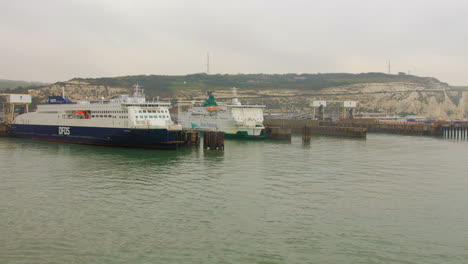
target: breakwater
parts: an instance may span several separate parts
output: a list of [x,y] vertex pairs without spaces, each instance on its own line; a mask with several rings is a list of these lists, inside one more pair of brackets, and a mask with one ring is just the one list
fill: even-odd
[[464,140],[468,140],[468,123],[438,122],[439,123],[419,122],[396,122],[380,121],[376,119],[345,119],[337,121],[303,120],[287,119],[268,119],[263,122],[267,126],[278,126],[290,128],[295,132],[299,133],[302,132],[304,127],[312,127],[312,134],[320,135],[343,136],[363,135],[366,132],[409,135],[430,136]]
[[305,120],[283,119],[268,119],[263,121],[266,127],[276,127],[287,128],[291,129],[294,133],[304,133],[314,135],[336,136],[349,137],[356,137],[365,138],[367,134],[367,128],[362,127],[358,127],[339,125],[335,123],[316,120]]
[[441,133],[440,137],[441,136],[444,138],[452,139],[456,139],[467,140],[468,136],[468,126],[466,125],[462,125],[456,124],[454,125],[446,125],[442,126]]

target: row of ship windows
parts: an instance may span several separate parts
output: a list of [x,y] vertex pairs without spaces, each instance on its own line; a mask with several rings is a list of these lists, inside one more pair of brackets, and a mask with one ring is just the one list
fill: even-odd
[[161,118],[169,118],[169,116],[167,115],[144,115],[146,116],[141,115],[140,116],[136,116],[137,119],[146,119]]
[[122,111],[90,111],[94,114],[101,114],[116,113],[128,113],[128,110],[124,110]]
[[[169,116],[167,115],[143,115],[139,116],[136,116],[137,119],[148,119],[165,118],[169,118]],[[104,115],[93,115],[90,117],[97,118],[118,118],[123,119],[128,117],[126,116],[122,116]]]
[[105,115],[93,115],[90,117],[97,118],[115,118],[124,119],[128,117],[126,116],[121,116]]
[[133,111],[136,113],[168,113],[168,110],[137,110],[139,111],[135,110]]
[[[139,115],[141,116],[136,116],[137,119],[147,119],[166,118],[170,118],[169,115]],[[91,115],[91,118],[112,118],[125,119],[128,117],[126,116],[106,115]],[[77,115],[63,115],[63,118],[66,119],[89,119],[89,116]]]

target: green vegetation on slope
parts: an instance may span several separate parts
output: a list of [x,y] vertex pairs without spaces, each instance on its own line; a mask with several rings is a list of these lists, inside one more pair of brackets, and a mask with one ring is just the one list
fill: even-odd
[[14,80],[6,80],[0,79],[0,91],[4,92],[7,91],[19,88],[25,88],[41,86],[47,85],[48,84],[37,82],[18,81]]
[[428,77],[420,77],[409,75],[392,75],[381,73],[363,73],[359,74],[339,73],[327,73],[325,74],[248,74],[224,75],[218,74],[214,75],[200,74],[196,74],[180,76],[146,75],[116,77],[96,78],[77,78],[72,80],[77,81],[83,81],[94,85],[98,85],[124,87],[130,87],[137,83],[141,84],[148,95],[171,94],[174,90],[195,89],[205,89],[209,90],[228,89],[235,87],[242,89],[288,89],[319,90],[324,88],[364,83],[410,82],[426,85],[436,83],[440,83],[437,79]]

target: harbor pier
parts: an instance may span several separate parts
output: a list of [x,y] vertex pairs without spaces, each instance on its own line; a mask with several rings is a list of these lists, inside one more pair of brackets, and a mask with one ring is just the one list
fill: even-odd
[[203,149],[212,150],[224,150],[224,132],[207,130],[201,129],[184,129],[182,135],[182,142],[178,147],[190,147],[194,146],[199,147],[202,140],[203,142]]
[[441,135],[443,138],[452,139],[463,140],[467,140],[468,138],[468,125],[462,125],[454,124],[452,125],[447,125],[441,126]]
[[212,131],[205,131],[203,134],[203,147],[204,149],[213,150],[224,150],[224,132]]
[[265,131],[267,139],[282,140],[291,140],[292,131],[291,128],[283,127],[265,127]]
[[197,148],[200,144],[200,131],[190,129],[187,129],[183,130],[183,146],[197,146]]
[[289,128],[296,133],[304,133],[304,127],[310,128],[310,135],[334,136],[347,137],[354,137],[365,138],[367,135],[367,128],[363,127],[356,127],[343,125],[335,123],[330,121],[312,120],[306,120],[284,119],[268,119],[264,120],[264,124],[269,127],[278,126]]
[[366,137],[367,132],[406,135],[425,136],[431,136],[451,139],[464,140],[468,140],[468,122],[438,122],[434,123],[428,122],[387,122],[374,119],[344,119],[336,121],[306,120],[284,119],[267,119],[264,124],[268,126],[279,125],[290,128],[297,133],[304,133],[304,127],[310,127],[312,135],[338,136],[349,137]]
[[352,127],[336,126],[320,126],[316,127],[312,127],[311,130],[312,134],[316,135],[333,136],[347,137],[366,138],[367,134],[367,128]]

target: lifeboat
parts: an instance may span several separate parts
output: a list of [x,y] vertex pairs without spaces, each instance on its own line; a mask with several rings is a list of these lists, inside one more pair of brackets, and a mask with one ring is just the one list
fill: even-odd
[[215,111],[219,110],[219,107],[215,106],[208,106],[210,107],[206,107],[204,108],[208,111]]

